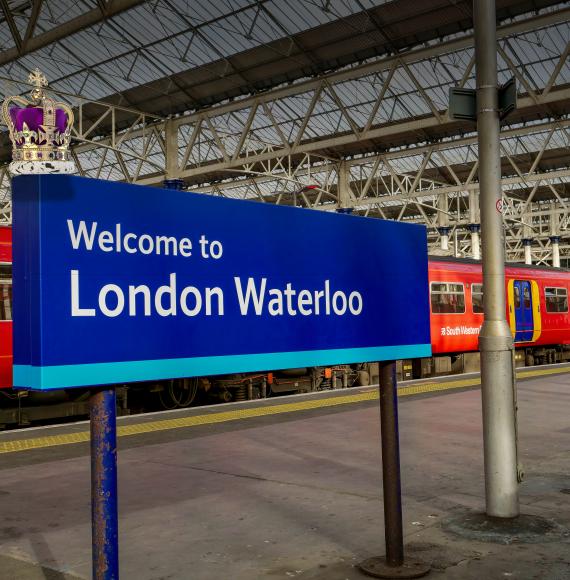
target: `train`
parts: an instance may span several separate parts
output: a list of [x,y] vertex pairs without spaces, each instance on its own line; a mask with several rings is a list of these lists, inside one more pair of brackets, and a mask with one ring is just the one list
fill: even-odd
[[[361,363],[334,367],[293,369],[211,377],[192,378],[117,386],[119,412],[125,414],[150,409],[173,409],[199,403],[226,402],[260,398],[282,393],[303,392],[366,385],[376,380],[377,365]],[[429,257],[429,275],[430,313],[432,357],[410,361],[398,361],[399,379],[423,378],[458,372],[478,371],[479,366],[478,337],[483,320],[483,286],[481,262],[469,259],[445,257]],[[518,367],[570,361],[570,318],[568,300],[570,289],[570,270],[540,266],[507,264],[505,285],[507,317],[515,343],[515,360]],[[41,420],[48,421],[88,414],[88,390],[76,389],[38,393],[12,389],[12,259],[11,228],[0,226],[0,428],[22,425]]]

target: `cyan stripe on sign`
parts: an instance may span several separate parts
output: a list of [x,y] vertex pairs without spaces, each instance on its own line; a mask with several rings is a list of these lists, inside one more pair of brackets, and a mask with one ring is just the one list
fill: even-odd
[[308,366],[321,366],[383,360],[393,360],[431,356],[431,344],[426,344],[325,350],[256,354],[120,362],[50,366],[41,367],[26,365],[13,365],[14,387],[47,390],[91,385],[156,380],[167,377],[176,378],[257,371],[261,369],[270,370]]

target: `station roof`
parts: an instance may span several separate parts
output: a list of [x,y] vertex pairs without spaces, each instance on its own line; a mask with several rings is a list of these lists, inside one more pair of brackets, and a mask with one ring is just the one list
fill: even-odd
[[[4,92],[9,92],[10,81],[25,80],[30,71],[38,67],[47,75],[52,89],[94,100],[104,100],[162,117],[183,113],[366,61],[379,56],[399,54],[419,46],[434,45],[472,28],[472,0],[296,0],[218,0],[153,0],[2,0],[3,16],[0,20],[0,77],[4,77]],[[537,75],[547,75],[540,65],[554,48],[558,52],[565,37],[553,29],[529,38],[528,53],[516,56],[527,61]],[[497,0],[497,22],[514,21],[523,15],[562,4],[551,0]],[[25,93],[27,86],[11,86]],[[411,102],[409,114],[418,114]]]
[[[196,111],[215,104],[262,93],[269,89],[372,61],[379,56],[400,55],[417,47],[436,46],[472,29],[472,0],[390,0],[241,0],[221,1],[157,0],[153,1],[127,0],[3,0],[0,21],[0,90],[3,95],[28,93],[27,74],[37,66],[46,74],[54,90],[88,100],[112,103],[163,118]],[[568,42],[568,22],[527,33],[526,51],[508,55],[539,80],[548,78],[563,45]],[[446,108],[448,87],[457,82],[459,73],[468,66],[472,48],[438,61],[427,61],[410,67],[437,107]],[[417,132],[399,133],[397,137],[359,141],[348,146],[323,149],[322,153],[343,156],[387,149],[469,132],[472,128],[469,124],[456,122]],[[387,124],[404,118],[417,119],[431,115],[430,109],[418,95],[412,79],[397,74],[387,97],[393,96],[393,109],[380,120]],[[338,96],[357,123],[375,99],[377,74],[338,86]],[[546,13],[562,4],[551,0],[497,0],[497,23],[516,21],[532,11]],[[317,138],[333,129],[338,135],[351,129],[334,102],[322,102],[320,120],[316,116],[308,130]],[[545,106],[537,105],[515,113],[508,122],[515,124],[549,116],[557,119],[570,111],[570,97]],[[285,128],[301,120],[308,106],[302,97],[284,100],[276,115]],[[99,115],[97,105],[83,104],[83,117],[95,120]],[[121,110],[118,125],[128,126],[137,114]],[[0,141],[0,159],[8,159],[10,149],[5,133]],[[499,61],[501,82],[512,76],[506,63]],[[101,122],[95,131],[103,135],[109,131],[109,123]],[[570,73],[564,68],[558,81],[570,84]],[[473,74],[465,86],[473,84]],[[331,117],[338,121],[331,128]]]
[[[83,123],[97,123],[90,137],[105,138],[111,131],[111,118],[101,118],[99,101],[125,107],[115,111],[115,128],[129,127],[141,112],[161,118],[179,119],[205,113],[218,134],[235,142],[249,117],[252,99],[264,99],[281,133],[291,140],[316,96],[310,85],[320,78],[325,82],[303,134],[303,144],[322,155],[337,158],[353,158],[449,141],[445,163],[428,162],[424,177],[445,183],[467,178],[475,154],[473,124],[447,119],[448,89],[454,85],[474,88],[472,0],[87,0],[0,0],[0,97],[28,93],[27,74],[38,66],[49,79],[50,87],[72,103],[82,103]],[[537,169],[547,172],[568,167],[568,124],[552,129],[570,113],[570,67],[567,60],[570,43],[570,10],[565,2],[549,0],[496,0],[498,26],[511,30],[501,40],[502,53],[498,55],[500,83],[516,75],[522,106],[508,118],[507,128],[542,126],[547,120],[553,126],[504,139],[503,173],[509,174]],[[205,131],[201,174],[183,176],[189,184],[222,181],[230,174],[219,162],[220,152]],[[362,129],[384,84],[388,87],[373,122],[384,130],[369,137],[348,139],[355,126]],[[255,121],[251,129],[252,140],[274,147],[280,144],[274,126]],[[422,157],[411,154],[393,162],[398,172],[415,174]],[[8,162],[11,148],[5,131],[0,133],[0,162]],[[536,200],[556,198],[551,186],[540,185],[533,194]],[[539,98],[555,73],[555,98]],[[566,180],[555,185],[560,199],[570,198]],[[103,175],[120,180],[122,169],[116,164]],[[523,183],[513,195],[524,197],[533,186]],[[544,146],[540,136],[552,132],[536,165],[536,152]],[[153,153],[157,165],[164,165],[164,153],[157,148]],[[396,66],[374,69],[372,65],[379,61],[393,62]],[[436,115],[438,123],[425,123]]]

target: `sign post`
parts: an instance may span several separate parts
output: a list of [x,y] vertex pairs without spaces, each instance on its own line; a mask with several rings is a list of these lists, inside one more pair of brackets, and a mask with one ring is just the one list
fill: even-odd
[[118,580],[119,576],[117,466],[116,409],[116,395],[114,387],[93,389],[90,394],[91,462],[92,545],[93,580]]
[[427,575],[431,569],[428,565],[404,560],[400,459],[399,444],[398,409],[396,369],[395,361],[380,361],[379,366],[379,388],[381,431],[382,465],[386,557],[372,557],[362,562],[359,566],[362,571],[371,576],[379,578],[417,578]]

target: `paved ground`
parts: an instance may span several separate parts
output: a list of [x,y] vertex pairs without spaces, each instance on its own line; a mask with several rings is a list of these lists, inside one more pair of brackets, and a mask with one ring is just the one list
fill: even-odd
[[[365,578],[354,566],[365,557],[383,554],[383,533],[378,408],[375,399],[353,403],[120,438],[120,529],[122,578],[141,580],[176,579],[209,580],[243,580],[268,579],[353,580]],[[514,536],[507,545],[466,539],[449,530],[453,522],[483,510],[483,478],[479,389],[473,389],[401,398],[400,411],[405,538],[409,555],[432,564],[431,577],[446,579],[570,579],[570,496],[562,492],[570,487],[570,373],[525,381],[519,384],[520,450],[528,478],[521,488],[522,512],[555,521],[560,526],[538,538],[539,543],[526,543]],[[89,461],[85,442],[0,454],[0,579],[65,579],[90,577]],[[58,430],[28,432],[27,436],[40,437]],[[67,428],[67,432],[84,429],[84,425]],[[13,433],[0,441],[22,437]]]

